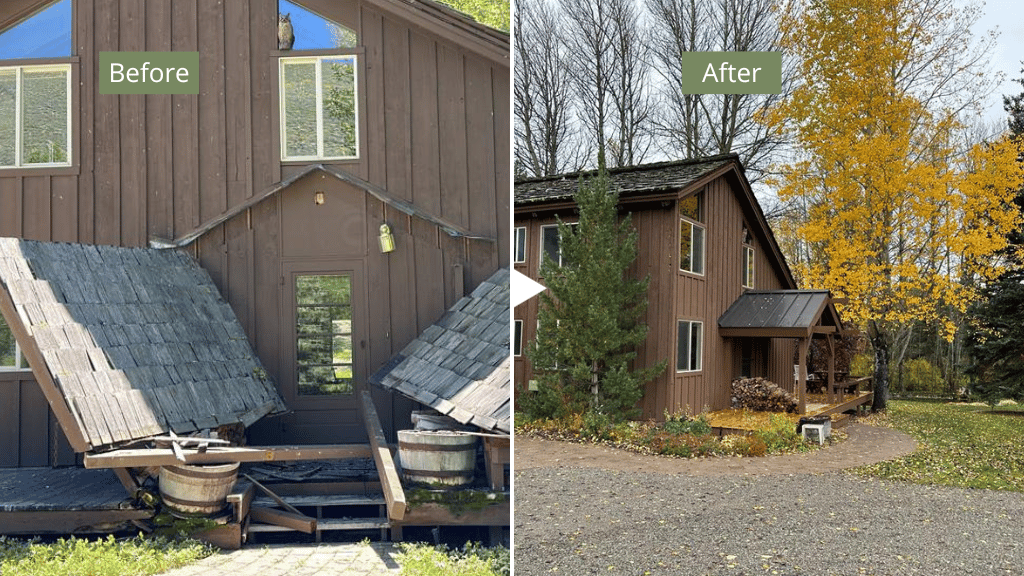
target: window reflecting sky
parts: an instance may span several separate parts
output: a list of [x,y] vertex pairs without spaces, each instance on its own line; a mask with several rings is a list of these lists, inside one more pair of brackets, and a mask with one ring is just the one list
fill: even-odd
[[0,60],[9,59],[63,57],[71,56],[72,51],[71,41],[72,19],[71,0],[61,0],[48,6],[27,19],[0,33]]

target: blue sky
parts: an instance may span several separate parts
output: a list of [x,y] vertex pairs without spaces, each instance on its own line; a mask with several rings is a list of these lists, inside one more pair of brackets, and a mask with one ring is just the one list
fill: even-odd
[[327,26],[327,21],[318,15],[286,0],[279,0],[279,14],[286,14],[290,13],[290,17],[296,39],[292,50],[331,48],[335,47],[334,43]]

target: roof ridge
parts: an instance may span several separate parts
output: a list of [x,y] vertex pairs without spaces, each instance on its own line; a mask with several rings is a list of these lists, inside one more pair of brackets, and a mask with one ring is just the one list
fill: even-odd
[[[679,166],[693,165],[731,159],[739,159],[738,153],[730,152],[704,157],[695,157],[630,166],[606,169],[609,175],[647,171]],[[515,185],[548,181],[554,181],[597,175],[598,169],[592,169],[547,176],[519,179],[515,180]]]

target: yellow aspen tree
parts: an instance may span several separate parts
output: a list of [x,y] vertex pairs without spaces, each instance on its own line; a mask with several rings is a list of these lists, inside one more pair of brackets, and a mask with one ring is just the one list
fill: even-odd
[[974,287],[963,279],[993,278],[1001,272],[997,254],[1007,246],[1006,234],[1019,225],[1020,216],[1011,200],[1024,179],[1016,145],[1010,138],[970,145],[962,118],[979,99],[971,88],[983,85],[987,77],[979,70],[984,48],[969,37],[969,21],[975,12],[954,7],[951,0],[795,0],[787,5],[782,21],[784,50],[799,60],[801,82],[790,98],[766,113],[768,124],[794,138],[796,153],[792,161],[778,168],[774,183],[781,199],[805,207],[806,215],[790,230],[807,259],[796,259],[795,270],[806,288],[826,288],[849,302],[840,308],[845,317],[863,327],[874,349],[874,409],[885,409],[888,396],[889,357],[896,329],[914,321],[938,322],[950,339],[957,329],[949,311],[962,311],[978,297]]

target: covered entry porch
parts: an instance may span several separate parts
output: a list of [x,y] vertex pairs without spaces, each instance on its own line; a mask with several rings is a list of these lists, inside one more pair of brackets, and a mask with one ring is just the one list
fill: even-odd
[[[870,380],[848,378],[848,374],[836,370],[836,341],[839,336],[849,334],[843,329],[841,320],[830,292],[826,290],[773,290],[769,291],[747,291],[734,302],[718,320],[719,335],[726,338],[747,339],[762,338],[789,338],[797,340],[793,393],[798,403],[798,413],[802,415],[830,415],[843,413],[871,402],[871,391],[862,392],[861,388],[869,388]],[[812,339],[823,340],[828,365],[823,373],[811,374],[809,370],[809,351]]]

